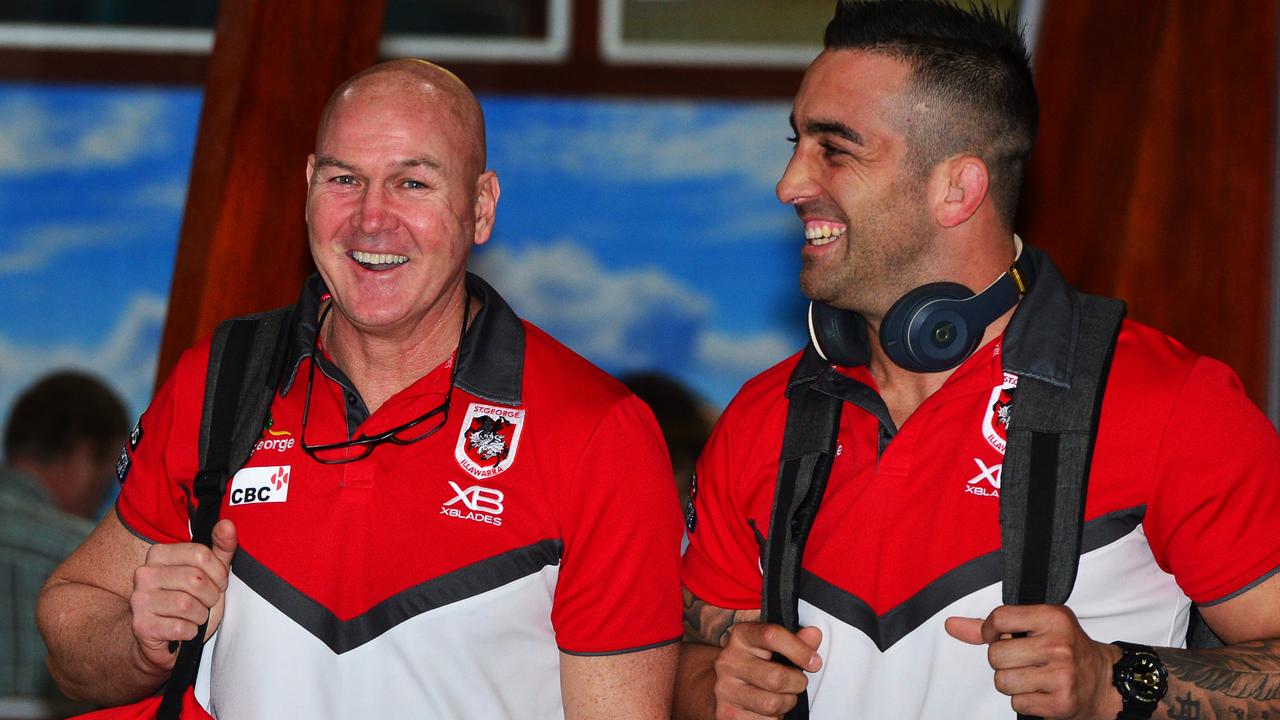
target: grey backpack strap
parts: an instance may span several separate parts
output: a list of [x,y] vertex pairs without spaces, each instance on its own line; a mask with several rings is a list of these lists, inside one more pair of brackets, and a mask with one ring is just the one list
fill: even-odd
[[[831,471],[843,401],[813,388],[821,373],[829,371],[829,364],[821,359],[813,346],[809,344],[792,374],[788,386],[789,402],[769,534],[765,546],[763,563],[762,612],[764,622],[782,625],[793,632],[799,629],[798,607],[801,566],[805,544]],[[786,716],[786,720],[808,720],[808,695],[802,691],[795,707]],[[786,658],[775,654],[774,661],[790,665]]]
[[[240,469],[248,459],[263,430],[263,425],[283,372],[289,336],[297,324],[292,306],[223,321],[215,332],[205,391],[204,407],[200,427],[199,450],[201,467],[220,466],[232,474]],[[240,386],[229,439],[216,438],[213,413],[219,384],[215,379],[226,354],[217,351],[220,338],[229,338],[238,326],[252,331],[243,379]],[[216,446],[223,442],[229,443],[225,448]]]
[[[216,329],[212,339],[200,429],[199,448],[200,469],[193,483],[193,491],[197,504],[191,519],[192,541],[211,547],[211,534],[220,514],[221,502],[229,479],[247,460],[262,430],[282,369],[291,312],[285,309],[223,321]],[[194,682],[201,658],[208,621],[199,627],[194,639],[182,643],[156,716],[158,720],[175,720],[180,717],[183,695]]]
[[1080,294],[1079,330],[1073,354],[1071,384],[1067,388],[1032,377],[1019,377],[1008,435],[1008,443],[1001,476],[1000,520],[1004,563],[1003,599],[1006,604],[1064,604],[1074,584],[1079,557],[1087,483],[1107,374],[1125,310],[1123,301]]
[[1123,301],[1080,294],[1078,333],[1073,354],[1070,386],[1060,386],[1029,376],[1019,377],[1008,433],[1008,441],[1001,476],[1000,519],[1004,563],[1003,598],[1005,604],[1064,604],[1074,584],[1079,564],[1088,478],[1108,371],[1125,311]]

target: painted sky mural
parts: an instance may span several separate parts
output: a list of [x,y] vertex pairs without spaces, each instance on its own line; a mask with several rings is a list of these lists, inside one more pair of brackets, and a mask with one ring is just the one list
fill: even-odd
[[[788,157],[787,103],[707,103],[486,96],[482,98],[489,127],[490,164],[499,174],[503,189],[494,238],[473,256],[473,269],[492,281],[520,313],[611,373],[658,369],[686,382],[716,407],[722,407],[745,379],[786,356],[803,343],[804,302],[796,287],[801,231],[793,212],[775,200],[772,189]],[[126,397],[134,416],[143,411],[150,397],[200,107],[199,90],[0,85],[0,303],[0,415],[6,415],[16,393],[46,370],[77,366],[103,375]]]

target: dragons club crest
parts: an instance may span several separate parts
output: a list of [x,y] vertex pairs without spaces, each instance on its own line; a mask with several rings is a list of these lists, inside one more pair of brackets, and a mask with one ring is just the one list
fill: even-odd
[[491,478],[507,470],[514,462],[526,410],[507,407],[471,403],[464,418],[455,450],[455,457],[461,467],[478,480]]
[[1003,455],[1007,442],[1007,429],[1018,379],[1016,375],[1004,372],[1002,384],[993,388],[984,415],[982,427],[983,434],[989,444]]

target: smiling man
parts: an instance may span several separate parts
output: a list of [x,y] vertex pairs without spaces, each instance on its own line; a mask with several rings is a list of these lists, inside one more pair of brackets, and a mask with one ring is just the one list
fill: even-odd
[[54,672],[67,694],[107,705],[133,701],[155,692],[175,665],[174,642],[190,639],[207,617],[210,635],[186,710],[226,718],[324,717],[661,718],[668,716],[679,629],[678,548],[680,540],[670,468],[659,430],[648,409],[622,386],[514,314],[494,289],[465,270],[470,249],[490,238],[500,191],[497,176],[486,169],[483,114],[474,97],[453,74],[423,61],[394,61],[358,74],[335,92],[322,117],[315,153],[306,162],[309,245],[320,274],[308,280],[295,313],[269,418],[248,462],[232,477],[210,549],[192,543],[188,522],[210,343],[189,350],[141,420],[120,464],[123,487],[118,506],[46,585],[39,610]]
[[[1280,704],[1280,441],[1228,368],[1139,323],[1121,322],[1118,302],[1084,296],[1067,286],[1048,258],[1012,234],[1018,192],[1037,123],[1037,104],[1025,47],[1009,19],[936,0],[843,0],[827,29],[825,49],[807,70],[793,106],[794,153],[776,189],[803,222],[801,288],[813,300],[810,347],[748,382],[723,414],[698,464],[683,571],[686,631],[677,683],[677,717],[696,718],[1012,718],[1015,712],[1050,718],[1095,719],[1276,717]],[[1184,650],[1191,605],[1229,646],[1212,650]],[[1091,420],[1097,423],[1094,451],[1082,444]],[[1055,551],[1042,562],[1032,552],[1041,545]]]

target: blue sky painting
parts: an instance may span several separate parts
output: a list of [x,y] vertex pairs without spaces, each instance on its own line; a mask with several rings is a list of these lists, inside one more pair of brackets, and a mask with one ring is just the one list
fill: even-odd
[[[473,257],[473,268],[496,285],[517,311],[610,372],[658,369],[685,381],[715,407],[722,407],[744,380],[799,348],[804,338],[804,301],[796,287],[802,232],[794,213],[774,198],[772,189],[789,156],[787,103],[712,103],[483,96],[488,125],[490,166],[498,172],[503,189],[494,238]],[[6,416],[16,393],[49,368],[73,366],[91,370],[110,380],[138,415],[149,401],[200,109],[198,89],[0,85],[0,289],[0,416]]]

